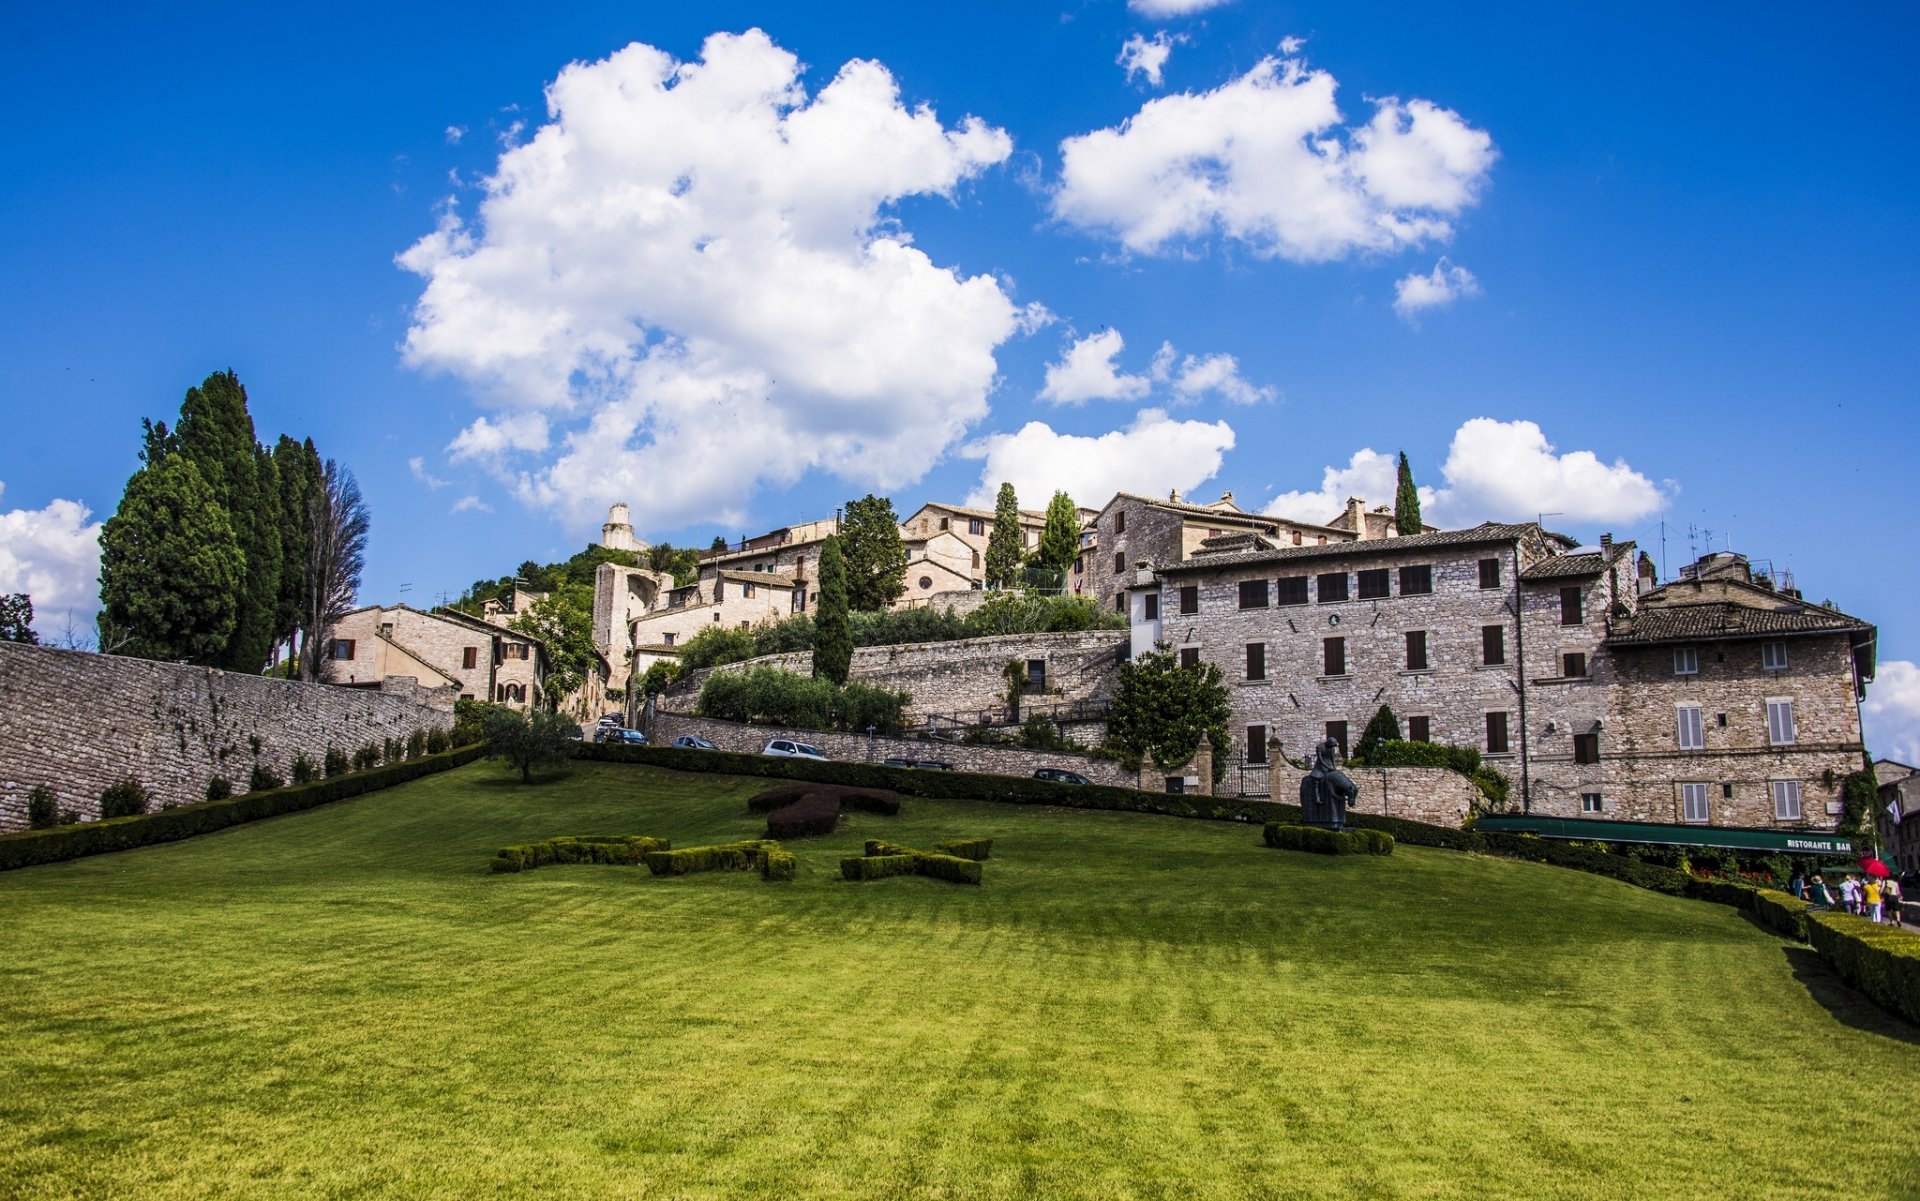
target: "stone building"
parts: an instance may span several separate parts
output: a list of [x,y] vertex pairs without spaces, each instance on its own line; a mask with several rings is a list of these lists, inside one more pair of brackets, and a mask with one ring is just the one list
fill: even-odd
[[449,609],[423,613],[402,604],[389,607],[367,606],[344,615],[326,629],[323,645],[323,668],[330,684],[376,688],[391,678],[414,677],[425,687],[456,686],[461,699],[489,700],[522,708],[542,702],[547,665],[546,647],[540,640]]
[[[1920,872],[1920,769],[1888,759],[1874,761],[1873,767],[1878,786],[1878,810],[1875,816],[1882,859],[1899,872]],[[1908,903],[1920,902],[1920,897],[1909,896]]]
[[1130,599],[1135,653],[1161,641],[1189,662],[1215,662],[1232,686],[1236,745],[1219,749],[1249,766],[1265,766],[1269,738],[1296,759],[1326,736],[1349,748],[1381,704],[1392,706],[1408,739],[1471,746],[1513,780],[1515,801],[1531,814],[1629,821],[1832,829],[1840,779],[1862,760],[1857,695],[1872,674],[1872,626],[1755,582],[1744,563],[1705,561],[1662,589],[1630,542],[1581,547],[1537,524],[1488,525],[1396,538],[1337,539],[1295,546],[1259,531],[1205,538],[1181,560],[1134,572],[1119,592]]
[[1323,525],[1243,511],[1229,491],[1207,505],[1182,500],[1176,491],[1163,500],[1124,492],[1118,493],[1088,521],[1083,593],[1120,611],[1126,608],[1126,594],[1136,583],[1134,572],[1142,562],[1154,567],[1184,562],[1209,541],[1247,536],[1261,540],[1256,545],[1269,548],[1322,546],[1346,542],[1399,536],[1390,508],[1367,509],[1360,498],[1350,498],[1342,515]]

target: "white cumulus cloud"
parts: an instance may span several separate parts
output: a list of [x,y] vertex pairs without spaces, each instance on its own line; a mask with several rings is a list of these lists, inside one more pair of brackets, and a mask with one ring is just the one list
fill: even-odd
[[916,194],[946,197],[1012,152],[1007,133],[970,117],[946,126],[927,104],[908,106],[884,65],[856,59],[810,96],[795,57],[757,30],[708,38],[699,61],[683,63],[648,45],[632,44],[599,62],[569,65],[547,90],[548,120],[501,154],[476,216],[466,221],[453,212],[398,260],[426,280],[404,348],[410,365],[462,377],[489,411],[453,441],[452,457],[481,459],[509,480],[518,497],[582,525],[596,520],[609,501],[646,495],[650,517],[664,526],[736,517],[759,483],[786,484],[816,466],[863,485],[889,488],[916,480],[987,411],[999,344],[1047,319],[1043,310],[1018,308],[994,276],[965,276],[931,261],[890,213],[893,202]]
[[1110,234],[1131,251],[1154,254],[1217,235],[1243,244],[1258,255],[1302,262],[1329,261],[1357,252],[1394,250],[1448,238],[1453,217],[1473,203],[1497,155],[1491,137],[1453,112],[1425,100],[1377,99],[1372,117],[1364,126],[1347,127],[1335,102],[1336,80],[1324,70],[1310,70],[1298,59],[1269,57],[1243,76],[1209,92],[1156,97],[1123,124],[1063,140],[1063,164],[1051,207],[1055,218],[1082,229]]
[[1164,67],[1176,42],[1184,40],[1160,31],[1151,40],[1137,33],[1130,36],[1123,45],[1116,62],[1122,66],[1130,83],[1136,75],[1143,75],[1152,86],[1159,87],[1163,84]]
[[1128,6],[1132,11],[1150,18],[1161,19],[1186,16],[1205,11],[1231,2],[1231,0],[1128,0]]
[[1093,436],[1059,433],[1043,422],[1032,421],[1016,432],[988,435],[965,448],[964,455],[985,460],[980,482],[966,504],[991,508],[1000,482],[1011,482],[1028,504],[1064,489],[1079,503],[1097,508],[1119,490],[1154,495],[1173,489],[1191,490],[1219,471],[1224,453],[1235,446],[1235,433],[1226,422],[1175,421],[1163,409],[1141,409],[1130,427]]
[[1448,307],[1461,298],[1480,295],[1481,289],[1476,277],[1468,269],[1453,264],[1443,256],[1428,274],[1412,273],[1396,282],[1396,295],[1393,305],[1396,312],[1410,322],[1415,322],[1420,313],[1430,309]]
[[1144,376],[1118,372],[1114,361],[1124,348],[1124,339],[1117,329],[1106,329],[1073,342],[1061,359],[1047,366],[1040,399],[1059,404],[1080,404],[1090,400],[1112,399],[1129,400],[1144,396],[1152,389],[1152,381]]
[[0,594],[24,593],[30,595],[35,608],[35,628],[45,639],[64,626],[68,614],[72,614],[76,627],[89,628],[98,609],[99,536],[102,522],[88,521],[92,513],[82,502],[56,498],[40,509],[17,509],[0,512]]
[[[1420,487],[1423,517],[1429,524],[1459,528],[1490,520],[1531,520],[1543,512],[1554,512],[1567,524],[1633,521],[1663,509],[1670,499],[1665,490],[1621,459],[1607,464],[1589,450],[1559,452],[1536,423],[1525,420],[1505,422],[1483,417],[1466,421],[1455,433],[1440,471],[1443,485]],[[1322,522],[1339,513],[1348,497],[1357,496],[1372,506],[1392,503],[1397,485],[1397,456],[1368,449],[1356,452],[1344,468],[1326,467],[1319,490],[1283,492],[1267,505],[1267,513]],[[1421,476],[1417,456],[1414,464],[1416,480]]]
[[1868,686],[1867,696],[1860,707],[1867,750],[1876,758],[1889,758],[1914,766],[1920,766],[1920,668],[1910,661],[1891,660],[1878,663],[1875,678]]
[[1273,387],[1252,385],[1241,373],[1237,357],[1226,353],[1179,356],[1172,343],[1163,343],[1152,364],[1151,372],[1154,379],[1168,384],[1177,399],[1185,403],[1193,403],[1211,394],[1238,404],[1252,404],[1276,399],[1278,394]]

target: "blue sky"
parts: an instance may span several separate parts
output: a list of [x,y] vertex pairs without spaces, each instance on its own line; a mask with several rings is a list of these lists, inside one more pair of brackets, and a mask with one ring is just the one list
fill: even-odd
[[1906,472],[1917,379],[1913,14],[1907,6],[1636,6],[1573,14],[1533,5],[1455,13],[1430,5],[1078,0],[953,6],[624,3],[533,14],[523,6],[334,6],[318,12],[13,5],[0,14],[0,89],[16,116],[0,204],[0,356],[9,434],[0,448],[0,590],[33,590],[44,631],[93,609],[91,536],[135,468],[140,417],[173,418],[183,390],[217,368],[241,374],[261,435],[303,434],[356,471],[375,518],[365,598],[424,602],[525,560],[563,557],[594,537],[608,501],[630,501],[643,537],[702,545],[818,514],[874,488],[904,513],[923,499],[965,500],[1010,475],[1033,506],[1059,486],[1096,505],[1115,487],[1214,496],[1326,518],[1350,490],[1376,496],[1385,458],[1404,448],[1446,524],[1537,515],[1580,536],[1636,537],[1674,571],[1708,538],[1793,572],[1803,589],[1880,623],[1883,674],[1868,703],[1875,751],[1920,759],[1920,629]]

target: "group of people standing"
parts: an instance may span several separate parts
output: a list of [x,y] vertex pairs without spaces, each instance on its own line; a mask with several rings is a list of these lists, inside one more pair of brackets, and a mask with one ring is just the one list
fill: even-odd
[[1809,882],[1796,872],[1789,884],[1794,896],[1826,909],[1841,909],[1850,914],[1865,917],[1874,922],[1904,926],[1902,890],[1897,880],[1848,873],[1834,889],[1828,886],[1821,875],[1815,874]]

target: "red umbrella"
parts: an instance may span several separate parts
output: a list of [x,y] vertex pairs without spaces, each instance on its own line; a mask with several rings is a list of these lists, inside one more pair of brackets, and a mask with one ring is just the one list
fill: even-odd
[[1861,868],[1870,876],[1881,878],[1888,878],[1891,874],[1890,868],[1879,859],[1871,857],[1863,857],[1858,861]]

